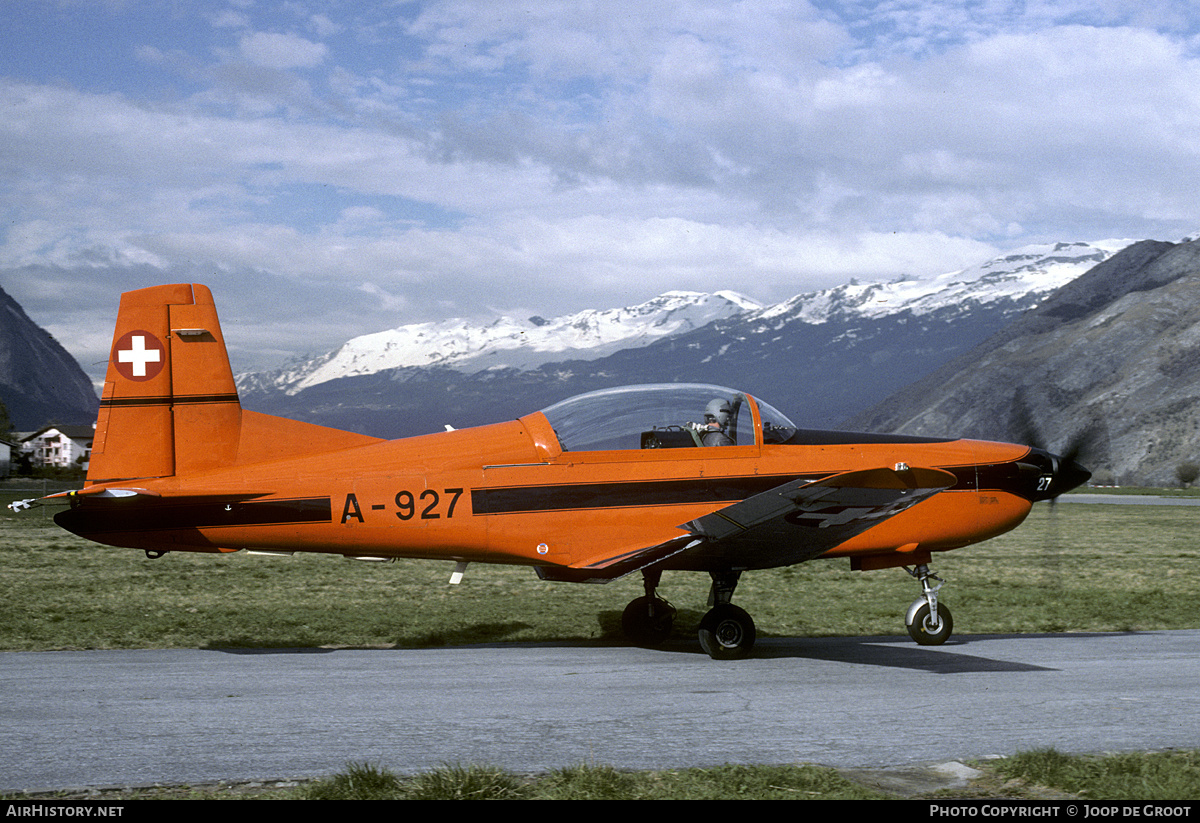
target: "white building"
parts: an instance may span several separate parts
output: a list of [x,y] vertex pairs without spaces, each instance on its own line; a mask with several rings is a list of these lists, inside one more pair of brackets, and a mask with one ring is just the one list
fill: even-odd
[[60,426],[50,425],[23,439],[22,450],[30,455],[34,466],[41,466],[63,468],[87,468],[95,432],[94,427],[78,425],[66,425]]

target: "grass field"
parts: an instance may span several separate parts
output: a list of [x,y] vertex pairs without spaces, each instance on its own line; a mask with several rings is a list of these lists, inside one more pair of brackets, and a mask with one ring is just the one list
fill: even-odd
[[[71,798],[84,797],[94,802],[178,799],[336,800],[652,800],[688,799],[793,800],[834,800],[943,799],[1041,801],[1156,801],[1161,804],[1200,800],[1200,750],[1099,755],[1068,755],[1049,748],[974,764],[981,773],[969,786],[907,794],[861,781],[858,775],[812,764],[742,765],[649,771],[628,771],[592,764],[569,766],[540,774],[516,774],[490,766],[474,764],[451,764],[416,775],[399,775],[375,763],[355,762],[331,777],[303,782],[266,782],[186,786],[158,786],[49,794],[69,804]],[[48,795],[0,794],[0,799],[38,803]],[[1013,808],[998,804],[988,816],[998,817],[1013,813]],[[1180,817],[1183,809],[1169,806],[1164,810]],[[1161,809],[1140,809],[1148,816]]]
[[[142,552],[96,545],[59,530],[42,509],[11,516],[6,509],[0,527],[0,649],[421,646],[503,641],[620,641],[619,612],[642,589],[637,575],[602,586],[539,582],[531,569],[474,564],[458,587],[447,583],[453,564],[424,561],[365,563],[329,556],[272,557],[175,553],[150,561]],[[956,634],[1080,631],[1121,631],[1200,628],[1200,588],[1196,573],[1200,549],[1200,508],[1061,503],[1053,508],[1040,503],[1023,526],[992,541],[934,557],[933,568],[948,581],[940,597],[954,612]],[[754,616],[760,636],[848,636],[904,634],[903,613],[919,592],[918,584],[900,569],[852,573],[844,561],[822,561],[745,575],[734,600]],[[666,573],[660,590],[680,610],[676,624],[680,642],[691,642],[706,605],[708,577],[699,573]]]
[[[529,569],[472,564],[462,585],[449,586],[450,562],[363,563],[325,556],[270,557],[173,553],[154,561],[137,551],[98,546],[57,529],[44,509],[12,516],[5,509],[0,530],[0,650],[357,646],[406,647],[506,641],[620,641],[619,618],[625,603],[642,592],[637,575],[601,587],[540,582]],[[940,596],[954,611],[956,634],[1200,629],[1200,508],[1059,503],[1055,508],[1040,503],[1022,528],[994,540],[934,558],[933,568],[948,581]],[[291,789],[188,788],[131,791],[117,797],[225,797],[302,798],[323,796],[576,798],[599,797],[883,798],[889,795],[847,781],[831,770],[805,766],[625,773],[602,766],[577,767],[534,778],[510,775],[481,766],[448,767],[413,779],[398,779],[382,770],[352,765],[333,779]],[[843,559],[745,575],[734,600],[752,613],[761,636],[903,635],[903,613],[920,588],[902,569],[858,574]],[[1200,794],[1200,756],[1197,752],[1151,753],[1094,758],[1036,752],[981,766],[989,776],[969,797],[1197,798]],[[660,591],[679,608],[676,642],[697,644],[694,631],[705,608],[709,580],[703,574],[667,573]]]

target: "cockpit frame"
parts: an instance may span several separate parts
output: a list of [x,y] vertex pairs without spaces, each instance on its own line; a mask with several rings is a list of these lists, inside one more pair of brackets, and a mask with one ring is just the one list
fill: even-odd
[[[716,457],[708,446],[721,441],[721,450],[744,455],[758,452],[765,442],[784,440],[796,427],[780,413],[745,393],[724,387],[704,384],[653,384],[605,389],[573,397],[541,410],[553,429],[563,452],[574,453],[640,451],[651,449],[670,449],[675,456],[683,456],[689,449],[698,448]],[[728,425],[723,427],[705,410],[722,400],[731,413]]]

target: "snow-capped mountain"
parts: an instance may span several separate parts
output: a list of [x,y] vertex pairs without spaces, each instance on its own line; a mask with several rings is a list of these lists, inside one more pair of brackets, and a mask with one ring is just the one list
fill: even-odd
[[1200,239],[1176,243],[1152,240],[1135,243],[1083,274],[966,352],[844,422],[847,428],[918,435],[954,433],[961,437],[1026,442],[1032,437],[1053,451],[1078,450],[1078,458],[1103,483],[1170,485],[1180,482],[1182,470],[1200,460],[1200,322]]
[[865,283],[854,282],[818,292],[798,295],[780,304],[763,309],[758,315],[763,320],[786,317],[812,324],[826,323],[833,319],[878,318],[903,312],[921,315],[956,307],[962,310],[1012,299],[1023,304],[1037,301],[1134,242],[1130,240],[1106,240],[1090,243],[1083,242],[1031,245],[966,269],[924,278],[909,277],[889,282]]
[[319,358],[295,364],[265,375],[244,375],[239,378],[242,385],[268,385],[291,394],[335,379],[373,374],[394,369],[442,367],[470,374],[489,369],[532,369],[552,361],[601,359],[619,350],[643,347],[663,338],[697,329],[713,322],[764,308],[761,304],[737,292],[725,291],[709,294],[674,290],[637,306],[604,310],[588,310],[552,319],[533,317],[525,320],[503,317],[483,326],[458,319],[441,322],[412,324],[351,339],[337,350]]
[[465,374],[504,369],[533,370],[550,363],[572,360],[595,361],[625,350],[639,349],[716,324],[737,324],[748,334],[759,334],[797,323],[812,325],[873,320],[905,313],[917,316],[939,313],[966,312],[1003,302],[1005,313],[1021,311],[1134,241],[1109,240],[1091,243],[1061,243],[1029,246],[963,270],[928,277],[871,283],[854,282],[825,290],[801,294],[776,305],[765,306],[737,292],[725,291],[709,294],[674,290],[634,307],[586,311],[551,319],[502,317],[484,326],[461,320],[413,324],[354,338],[335,351],[318,358],[291,363],[275,371],[238,376],[240,389],[293,395],[315,386],[342,378],[366,376],[399,369],[447,368]]
[[[484,327],[461,323],[412,326],[357,339],[324,358],[271,374],[245,375],[239,383],[246,408],[381,437],[402,437],[515,419],[582,392],[638,382],[704,382],[734,387],[776,407],[802,427],[1008,439],[1015,390],[1026,390],[1044,431],[1054,443],[1067,441],[1082,420],[1104,419],[1112,434],[1112,459],[1094,466],[1134,477],[1168,477],[1178,459],[1195,460],[1196,354],[1186,341],[1195,339],[1197,234],[1176,244],[1163,241],[1075,243],[1027,247],[957,272],[890,282],[852,283],[764,307],[733,294],[671,293],[632,309],[586,312],[552,320],[496,321]],[[1061,330],[1064,342],[1045,342]],[[920,431],[905,427],[928,420]]]

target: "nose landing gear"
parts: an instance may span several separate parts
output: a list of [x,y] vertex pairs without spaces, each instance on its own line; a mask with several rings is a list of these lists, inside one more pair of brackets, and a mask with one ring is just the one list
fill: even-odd
[[[920,565],[912,569],[905,567],[905,571],[920,581],[923,595],[913,602],[907,612],[905,622],[910,637],[918,644],[928,646],[941,645],[951,636],[953,629],[953,618],[947,606],[938,604],[937,593],[945,583],[925,565]],[[930,581],[937,581],[936,585]]]

